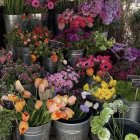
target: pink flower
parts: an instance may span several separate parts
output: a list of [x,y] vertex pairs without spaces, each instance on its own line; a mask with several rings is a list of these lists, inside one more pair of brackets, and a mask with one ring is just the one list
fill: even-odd
[[111,63],[109,62],[103,62],[105,63],[101,63],[100,67],[102,71],[106,72],[110,70],[112,67]]
[[76,101],[76,97],[74,96],[70,96],[68,99],[68,104],[70,105],[74,105]]
[[53,9],[54,7],[54,3],[52,2],[48,2],[47,6],[48,6],[49,9]]
[[32,6],[36,8],[37,8],[41,5],[40,4],[38,0],[33,0],[32,2]]
[[74,113],[70,108],[66,107],[62,112],[66,114],[65,120],[66,119],[67,120],[73,117]]
[[26,41],[24,41],[24,45],[27,45],[29,43]]
[[5,57],[0,57],[0,63],[3,64],[4,64],[5,60],[6,61]]

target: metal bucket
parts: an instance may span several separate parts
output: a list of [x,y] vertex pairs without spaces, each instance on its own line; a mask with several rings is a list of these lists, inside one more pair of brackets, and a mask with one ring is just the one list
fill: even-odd
[[23,140],[49,140],[50,133],[51,123],[52,122],[50,122],[46,124],[41,126],[35,127],[29,127],[29,130],[28,128],[27,132],[20,136],[20,139]]
[[29,48],[23,47],[22,50],[22,58],[24,63],[28,65],[32,64],[31,63],[30,51]]
[[[6,35],[7,34],[11,31],[15,24],[20,22],[21,20],[21,15],[4,15],[4,19],[6,31]],[[12,51],[15,49],[13,45],[9,42],[8,43],[8,49]]]
[[125,118],[129,119],[136,122],[140,123],[140,102],[126,102],[126,101],[124,102],[128,105],[129,109],[129,113],[128,111],[125,115]]
[[52,62],[51,58],[46,57],[42,57],[43,61],[42,59],[43,63],[43,66],[45,66],[45,68],[49,73],[53,74],[57,72],[58,70],[58,62]]
[[74,68],[76,67],[76,64],[78,59],[83,57],[84,51],[83,49],[79,50],[70,50],[68,53],[68,64]]
[[71,124],[65,123],[58,121],[54,121],[54,125],[56,136],[56,140],[88,140],[88,135],[90,127],[90,121],[89,119],[85,121],[80,123]]

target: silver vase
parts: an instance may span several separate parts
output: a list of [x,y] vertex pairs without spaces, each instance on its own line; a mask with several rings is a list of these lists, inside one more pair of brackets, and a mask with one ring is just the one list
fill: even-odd
[[58,121],[54,121],[54,125],[56,137],[56,140],[88,140],[88,135],[90,126],[90,122],[89,119],[85,121],[80,123],[71,124],[65,123]]
[[30,128],[26,131],[27,132],[22,135],[20,137],[21,140],[49,140],[50,133],[51,123],[52,122],[50,122],[46,124],[41,126],[35,127],[28,127]]
[[[4,15],[4,19],[6,31],[6,35],[7,34],[11,31],[14,26],[15,25],[21,21],[21,15]],[[8,41],[8,45],[7,45],[9,50],[11,50],[11,51],[15,50],[14,46],[9,42]],[[13,53],[15,53],[14,51]]]

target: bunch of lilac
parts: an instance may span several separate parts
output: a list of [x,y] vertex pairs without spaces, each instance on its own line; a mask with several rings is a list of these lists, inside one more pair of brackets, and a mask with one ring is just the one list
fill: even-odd
[[84,2],[81,6],[80,4],[79,11],[80,13],[87,16],[88,15],[92,15],[90,16],[95,17],[99,16],[99,18],[101,18],[103,23],[106,25],[108,25],[114,21],[114,20],[118,19],[121,15],[121,4],[120,0],[104,0],[106,1],[102,0],[90,0],[86,2]]
[[74,83],[78,83],[79,76],[74,70],[72,67],[68,66],[67,68],[57,73],[50,75],[46,76],[46,78],[48,81],[50,87],[54,87],[55,90],[65,89],[67,90],[71,89],[74,85]]
[[1,71],[1,80],[6,82],[7,85],[13,84],[16,80],[20,80],[22,84],[33,84],[35,79],[39,77],[41,77],[41,72],[45,71],[43,70],[45,69],[41,68],[41,66],[37,64],[33,64],[30,66],[27,65],[23,63],[17,62],[10,62],[8,63],[4,65],[3,64],[3,69]]
[[117,53],[116,54],[121,56],[121,58],[123,58],[125,60],[130,61],[134,61],[139,58],[140,58],[140,49],[128,47],[127,49],[126,45],[117,43],[111,48],[113,49],[111,49],[113,53]]
[[1,49],[0,52],[0,64],[5,64],[6,62],[10,62],[12,59],[12,52],[10,51],[6,51],[8,50]]

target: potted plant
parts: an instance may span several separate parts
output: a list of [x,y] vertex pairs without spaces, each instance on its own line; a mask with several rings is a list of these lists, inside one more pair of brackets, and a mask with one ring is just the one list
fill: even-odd
[[3,83],[2,89],[3,87],[4,89],[5,85],[7,90],[4,92],[6,93],[6,91],[9,91],[10,91],[11,87],[14,83],[16,80],[20,80],[26,90],[29,90],[34,96],[35,92],[34,82],[36,78],[42,77],[42,73],[46,72],[41,67],[41,66],[37,64],[33,64],[30,66],[27,65],[23,63],[17,62],[11,62],[9,63],[8,63],[4,65],[3,64],[3,69],[1,71],[1,80],[0,78],[1,83]]
[[6,108],[6,104],[5,106],[4,101],[0,101],[0,127],[1,125],[0,132],[1,136],[0,134],[0,140],[10,139],[11,140],[14,138],[16,138],[16,134],[18,134],[13,131],[14,125],[14,121],[16,120],[16,116],[14,110],[10,110],[9,108]]
[[[94,140],[99,140],[108,139],[106,140],[115,139],[127,139],[129,136],[133,138],[138,139],[139,136],[140,138],[139,128],[139,124],[134,122],[133,121],[122,118],[114,118],[114,113],[118,112],[120,117],[124,115],[124,113],[128,111],[128,107],[120,100],[115,100],[114,102],[110,103],[106,103],[103,105],[103,109],[99,114],[99,115],[93,117],[90,122],[92,135],[91,139]],[[135,135],[129,134],[129,133],[133,133],[137,135]]]
[[[25,88],[21,85],[20,81],[16,81],[15,84],[15,92],[7,95],[8,100],[12,102],[14,106],[16,115],[17,116],[17,120],[19,123],[19,131],[21,140],[29,140],[33,137],[36,139],[49,140],[50,131],[51,119],[51,114],[46,106],[46,100],[42,100],[38,99],[32,95],[29,91],[23,89]],[[43,83],[42,83],[46,89],[49,86],[45,83],[47,82],[47,79],[46,82],[44,80]]]
[[86,98],[83,99],[80,92],[78,91],[74,91],[70,92],[61,94],[57,94],[54,98],[48,100],[47,105],[48,107],[50,112],[52,112],[51,118],[54,120],[54,126],[56,135],[56,139],[59,140],[65,139],[69,140],[73,139],[80,140],[78,139],[83,140],[88,139],[89,126],[89,122],[91,115],[90,107],[91,109],[93,106],[93,102],[89,102]]
[[139,123],[140,121],[139,117],[140,111],[139,113],[140,97],[140,93],[139,89],[138,89],[134,87],[133,88],[131,82],[122,81],[118,81],[116,88],[117,93],[120,95],[121,95],[121,97],[125,103],[126,104],[128,105],[129,109],[129,110],[125,115],[126,118],[129,119],[133,120],[134,121]]

